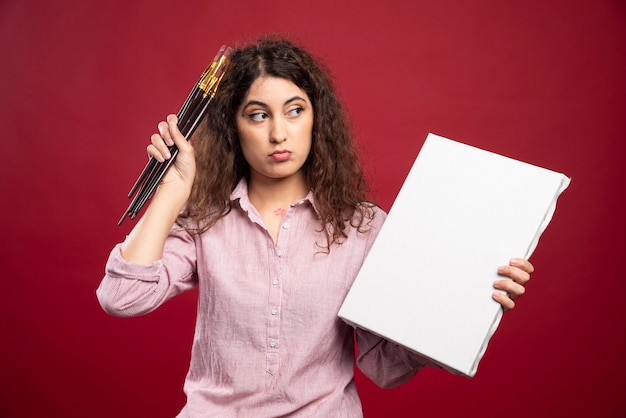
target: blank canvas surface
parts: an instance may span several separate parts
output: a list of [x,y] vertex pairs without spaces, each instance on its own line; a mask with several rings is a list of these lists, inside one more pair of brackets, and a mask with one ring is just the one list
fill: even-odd
[[558,196],[569,185],[569,179],[562,174],[486,151],[435,135],[429,134],[394,203],[385,222],[338,315],[351,325],[365,329],[400,344],[433,360],[452,372],[473,377],[490,338],[497,328],[502,312],[500,305],[492,299],[493,281],[503,278],[497,274],[497,266],[506,265],[511,257],[529,258],[552,216]]

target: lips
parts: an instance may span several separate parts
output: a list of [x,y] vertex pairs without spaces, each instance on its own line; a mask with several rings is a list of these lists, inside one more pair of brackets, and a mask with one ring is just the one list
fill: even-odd
[[271,158],[275,160],[276,161],[286,161],[290,158],[292,153],[290,151],[286,150],[277,150],[270,154]]

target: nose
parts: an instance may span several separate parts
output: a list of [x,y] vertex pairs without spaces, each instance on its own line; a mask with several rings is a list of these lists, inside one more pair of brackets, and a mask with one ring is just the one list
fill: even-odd
[[286,124],[284,120],[280,118],[274,118],[271,126],[270,135],[270,142],[275,143],[279,143],[284,142],[287,138],[287,133]]

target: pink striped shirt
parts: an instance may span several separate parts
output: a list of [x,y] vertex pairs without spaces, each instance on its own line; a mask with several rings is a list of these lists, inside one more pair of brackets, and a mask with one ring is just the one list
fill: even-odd
[[[239,202],[230,213],[203,235],[192,235],[177,227],[173,228],[167,241],[162,259],[149,264],[128,263],[121,258],[119,245],[114,248],[106,265],[106,275],[97,291],[100,303],[108,313],[118,316],[134,316],[150,312],[172,297],[195,286],[199,286],[198,312],[190,367],[184,386],[187,402],[178,417],[362,417],[362,412],[354,381],[354,330],[337,317],[337,312],[386,216],[379,208],[367,232],[359,233],[352,226],[347,229],[348,238],[340,245],[333,245],[329,254],[324,252],[325,238],[322,233],[312,194],[290,206],[286,213],[275,245],[260,216],[248,199],[246,182],[242,180],[232,194],[232,199]],[[423,365],[418,358],[397,346],[362,330],[356,330],[359,353],[358,364],[362,371],[378,385],[388,387],[407,381]]]

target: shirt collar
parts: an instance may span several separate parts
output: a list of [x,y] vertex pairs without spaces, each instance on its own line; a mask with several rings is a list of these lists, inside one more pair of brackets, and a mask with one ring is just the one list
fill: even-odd
[[[231,194],[231,201],[239,201],[239,205],[243,210],[248,211],[251,205],[248,194],[248,187],[246,177],[242,177]],[[292,204],[292,206],[301,205],[307,201],[319,216],[319,213],[316,207],[315,202],[315,198],[312,192],[313,191],[309,191],[305,197]]]

